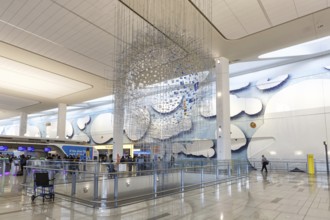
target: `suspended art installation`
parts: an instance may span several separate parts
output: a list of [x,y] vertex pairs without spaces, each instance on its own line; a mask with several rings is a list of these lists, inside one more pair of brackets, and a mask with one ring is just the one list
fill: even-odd
[[[200,100],[196,94],[201,84],[207,87],[207,79],[212,68],[215,64],[210,52],[210,42],[212,42],[212,27],[192,5],[189,1],[181,0],[154,1],[144,0],[138,1],[120,0],[116,12],[116,16],[118,20],[116,29],[118,40],[115,45],[115,86],[114,91],[115,95],[114,124],[114,142],[118,145],[122,138],[117,131],[121,132],[124,128],[127,137],[136,144],[147,146],[170,146],[174,139],[190,141],[195,136],[191,132],[194,126],[203,126],[204,121],[199,120],[193,122],[198,115],[198,107]],[[196,21],[192,26],[191,20]],[[165,149],[159,152],[166,152]]]

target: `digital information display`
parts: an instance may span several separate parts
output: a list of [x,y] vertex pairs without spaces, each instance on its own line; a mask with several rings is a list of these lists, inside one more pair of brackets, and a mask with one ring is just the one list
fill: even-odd
[[0,146],[0,151],[7,151],[8,150],[8,146]]
[[18,149],[18,151],[26,151],[26,147],[22,146],[19,146]]
[[29,147],[28,146],[27,151],[32,152],[36,151],[35,150],[35,148],[33,147]]

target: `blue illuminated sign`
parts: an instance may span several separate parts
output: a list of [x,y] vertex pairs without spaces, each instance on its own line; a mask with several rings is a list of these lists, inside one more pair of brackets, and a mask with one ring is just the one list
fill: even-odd
[[76,157],[79,156],[83,159],[92,160],[93,158],[93,149],[92,147],[78,146],[63,146],[62,148],[66,155],[69,156],[71,155]]
[[26,151],[26,147],[22,146],[19,146],[18,149],[18,151]]
[[0,151],[7,151],[8,149],[8,147],[6,146],[0,146]]

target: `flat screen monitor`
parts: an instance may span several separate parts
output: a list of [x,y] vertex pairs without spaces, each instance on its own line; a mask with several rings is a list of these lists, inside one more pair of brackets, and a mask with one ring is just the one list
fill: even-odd
[[28,147],[27,150],[29,152],[34,152],[35,150],[35,148],[33,147]]
[[19,146],[18,149],[18,151],[26,151],[26,147],[22,146]]
[[49,147],[45,147],[44,150],[44,152],[50,152],[51,150],[51,148]]
[[8,150],[8,146],[0,146],[0,151],[7,151]]

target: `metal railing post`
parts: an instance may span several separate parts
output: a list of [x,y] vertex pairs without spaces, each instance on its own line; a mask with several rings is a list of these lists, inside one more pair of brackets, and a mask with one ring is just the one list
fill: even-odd
[[204,167],[201,167],[201,187],[204,187]]
[[2,164],[1,168],[2,166],[2,176],[3,178],[5,176],[5,172],[6,166],[5,160],[1,160]]
[[219,174],[218,161],[215,161],[215,167],[216,171],[215,169],[216,175],[216,181],[220,180],[219,179]]
[[240,176],[241,172],[241,166],[240,168],[241,164],[239,164],[237,168],[237,176]]
[[158,197],[157,196],[157,171],[154,167],[153,182],[153,186],[154,198]]
[[185,191],[184,190],[184,171],[182,166],[180,171],[181,175],[180,178],[181,176],[181,192]]
[[227,167],[228,171],[228,177],[231,177],[231,170],[230,165],[230,161],[228,161],[228,166],[227,164],[228,169]]
[[114,177],[114,206],[117,207],[118,203],[118,176],[115,172]]
[[94,180],[94,186],[93,199],[96,200],[98,199],[98,187],[99,171],[99,164],[97,164],[95,165]]
[[71,182],[72,186],[71,187],[71,196],[74,196],[76,193],[76,171],[74,171],[73,173],[72,171],[71,180],[72,178]]

